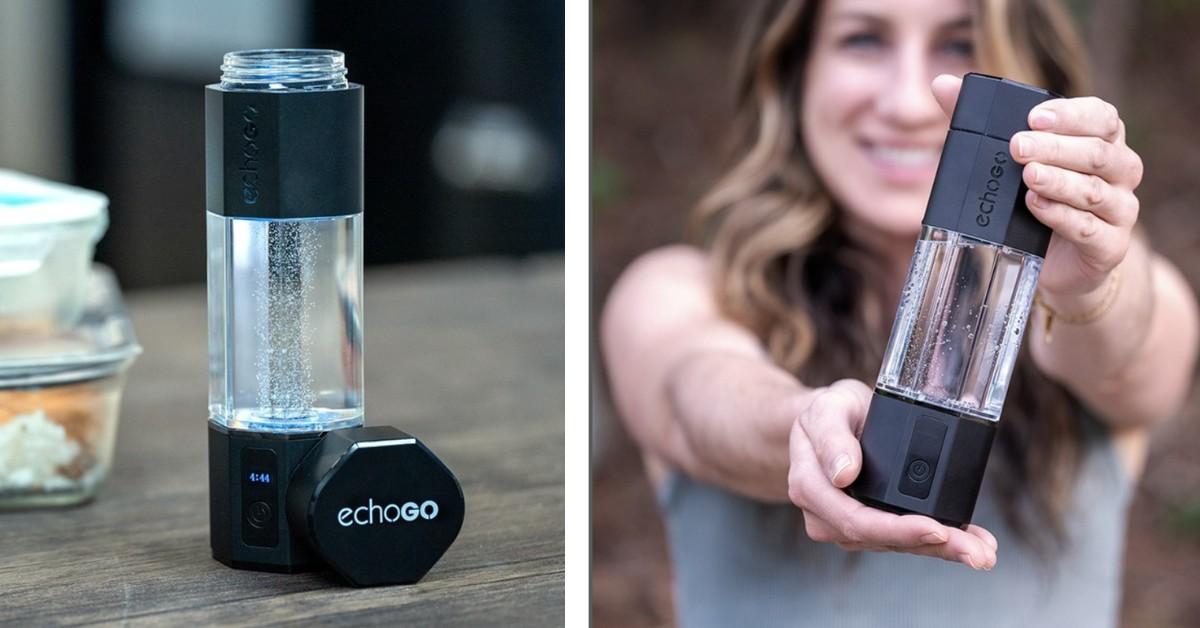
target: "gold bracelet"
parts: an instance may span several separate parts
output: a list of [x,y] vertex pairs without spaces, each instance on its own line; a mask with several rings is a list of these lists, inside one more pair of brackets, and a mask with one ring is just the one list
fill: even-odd
[[1044,342],[1049,345],[1052,341],[1051,327],[1056,318],[1060,319],[1066,323],[1076,325],[1085,325],[1096,321],[1110,309],[1115,301],[1120,288],[1120,266],[1113,269],[1108,280],[1106,290],[1101,302],[1089,311],[1081,314],[1062,314],[1045,303],[1039,292],[1035,292],[1033,303],[1045,311]]

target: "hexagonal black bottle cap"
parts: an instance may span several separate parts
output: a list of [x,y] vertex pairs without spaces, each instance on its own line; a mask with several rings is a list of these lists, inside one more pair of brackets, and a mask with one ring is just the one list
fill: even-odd
[[421,579],[443,555],[461,530],[465,508],[462,490],[453,473],[417,439],[393,427],[380,426],[329,431],[300,464],[291,479],[287,506],[290,525],[309,541],[318,555],[353,586],[364,586],[412,583]]

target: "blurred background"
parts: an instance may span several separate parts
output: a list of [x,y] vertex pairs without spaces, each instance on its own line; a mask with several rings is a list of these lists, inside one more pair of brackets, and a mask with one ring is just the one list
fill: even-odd
[[[708,0],[595,0],[593,7],[593,156],[592,160],[593,314],[599,311],[619,272],[640,252],[682,239],[686,216],[727,161],[727,133],[732,112],[732,55],[749,3]],[[1194,288],[1200,279],[1200,115],[1200,2],[1189,0],[1098,0],[1068,2],[1088,41],[1092,56],[1096,94],[1118,105],[1127,124],[1128,142],[1143,157],[1146,174],[1139,190],[1142,220],[1159,252],[1181,268]],[[1183,415],[1156,431],[1143,481],[1131,509],[1126,548],[1122,626],[1200,627],[1200,455],[1200,400],[1194,392]],[[599,368],[593,368],[593,620],[597,626],[671,626],[671,576],[662,526],[636,451],[613,413]]]
[[204,172],[203,85],[217,82],[224,51],[271,47],[318,47],[345,51],[349,80],[366,86],[365,262],[373,264],[467,256],[518,256],[563,249],[564,8],[551,0],[410,0],[403,2],[335,2],[327,0],[206,0],[202,3],[171,0],[2,0],[0,6],[0,166],[100,191],[110,196],[110,228],[97,249],[97,260],[112,266],[126,289],[204,280]]

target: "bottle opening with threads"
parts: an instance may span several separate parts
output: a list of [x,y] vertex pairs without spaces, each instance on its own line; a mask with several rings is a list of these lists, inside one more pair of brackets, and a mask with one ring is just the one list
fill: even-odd
[[263,49],[231,52],[224,55],[220,88],[235,90],[308,90],[343,89],[347,87],[346,70],[343,53],[335,50],[313,49]]
[[[277,432],[314,432],[362,425],[363,416],[361,295],[362,291],[362,212],[343,215],[342,208],[330,208],[329,216],[294,218],[264,218],[226,215],[210,208],[207,218],[210,378],[210,419],[228,428]],[[223,60],[220,90],[241,91],[288,92],[347,89],[343,53],[330,50],[258,50],[228,53]]]

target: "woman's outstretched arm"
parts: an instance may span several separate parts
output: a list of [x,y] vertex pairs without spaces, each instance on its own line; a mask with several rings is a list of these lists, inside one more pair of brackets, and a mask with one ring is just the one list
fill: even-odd
[[842,492],[861,470],[860,434],[871,392],[864,383],[845,379],[823,388],[809,388],[772,363],[753,334],[721,316],[712,298],[712,281],[702,252],[679,245],[649,253],[628,268],[610,295],[601,319],[601,340],[609,381],[618,410],[646,458],[652,476],[669,466],[702,481],[764,501],[789,501],[801,510],[809,538],[855,550],[899,551],[963,562],[977,569],[990,569],[996,559],[996,540],[991,533],[973,524],[964,531],[918,515],[899,516],[862,505]]
[[[1040,368],[1076,393],[1098,416],[1117,429],[1139,428],[1178,412],[1190,388],[1197,351],[1197,310],[1194,296],[1180,273],[1167,261],[1153,254],[1147,244],[1137,239],[1119,267],[1119,285],[1112,286],[1108,310],[1095,321],[1081,325],[1052,321],[1046,329],[1047,310],[1041,309],[1033,315],[1030,347]],[[1043,298],[1056,311],[1069,313],[1086,312],[1105,305],[1103,293],[1060,297],[1051,294]]]
[[787,501],[788,434],[810,391],[794,378],[770,362],[756,338],[745,329],[721,317],[712,298],[711,279],[703,253],[691,247],[674,246],[647,253],[628,268],[613,289],[601,317],[601,341],[610,388],[628,430],[642,448],[652,468],[663,463],[700,479],[765,501]]

